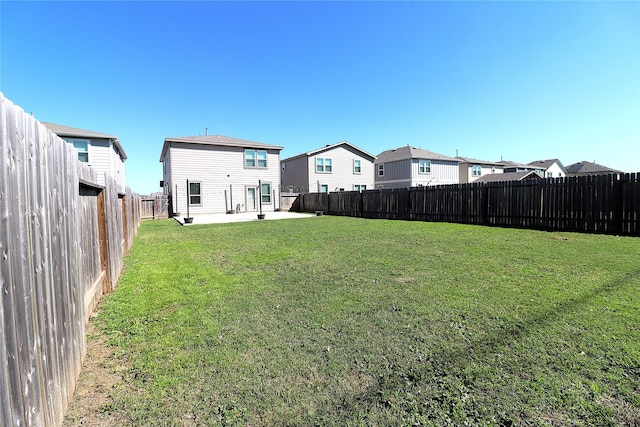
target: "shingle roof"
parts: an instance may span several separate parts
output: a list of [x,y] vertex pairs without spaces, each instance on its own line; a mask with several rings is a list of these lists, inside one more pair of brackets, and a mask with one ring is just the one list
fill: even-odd
[[248,148],[258,148],[267,149],[282,150],[284,147],[231,137],[220,135],[208,135],[204,136],[196,136],[174,137],[165,138],[163,148],[161,153],[160,162],[164,161],[165,155],[170,143],[181,143],[196,144],[214,146],[226,146]]
[[566,167],[567,173],[572,174],[593,174],[616,173],[621,173],[621,171],[614,169],[592,162],[585,161],[581,161],[570,165]]
[[500,166],[504,166],[505,162],[495,162],[483,160],[479,160],[479,159],[457,156],[456,159],[457,159],[464,163],[482,164],[487,165]]
[[86,138],[90,139],[94,138],[99,139],[107,139],[112,140],[113,144],[123,160],[127,160],[127,156],[119,141],[117,136],[95,132],[91,131],[57,124],[48,122],[42,122],[43,125],[60,137],[79,138]]
[[501,182],[512,181],[520,181],[526,179],[536,179],[541,177],[534,171],[525,171],[523,172],[510,172],[490,174],[484,175],[473,181],[473,183]]
[[373,155],[346,141],[342,141],[337,143],[333,144],[326,145],[323,147],[293,156],[282,160],[283,162],[288,161],[302,157],[306,157],[315,155],[332,149],[344,145],[350,147],[354,150],[358,151],[364,155],[371,158],[373,161],[377,157]]
[[562,163],[557,159],[548,159],[546,160],[537,160],[529,163],[530,166],[533,166],[545,170],[552,166],[555,163],[559,163],[557,164],[562,165]]
[[407,145],[396,149],[388,150],[384,151],[378,155],[376,163],[383,163],[401,160],[412,159],[419,159],[440,160],[460,163],[460,160],[455,158],[433,152],[419,148],[412,147]]

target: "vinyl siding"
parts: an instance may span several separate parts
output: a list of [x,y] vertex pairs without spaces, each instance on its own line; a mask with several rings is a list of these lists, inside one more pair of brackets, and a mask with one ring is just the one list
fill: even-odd
[[173,197],[174,210],[184,216],[187,212],[187,181],[201,183],[201,206],[189,206],[189,215],[204,213],[223,213],[239,204],[242,211],[248,210],[246,195],[248,187],[258,187],[259,180],[271,183],[272,193],[272,200],[270,204],[263,206],[263,210],[271,211],[278,206],[277,201],[273,199],[273,190],[276,190],[276,199],[279,198],[280,180],[279,150],[267,150],[267,168],[244,168],[244,147],[217,146],[182,143],[172,143],[168,150],[168,155],[170,166],[166,169],[170,177],[168,184]]
[[[355,185],[366,185],[367,189],[374,189],[374,179],[373,175],[374,167],[373,160],[369,157],[362,156],[358,151],[352,150],[348,147],[341,145],[328,150],[317,153],[311,156],[307,157],[307,166],[309,171],[308,180],[309,192],[319,192],[320,185],[327,185],[330,192],[340,191],[342,189],[345,191],[353,191]],[[316,158],[332,158],[332,173],[320,172],[316,172]],[[361,174],[354,174],[354,159],[361,160]]]
[[308,164],[306,155],[289,160],[281,162],[281,165],[285,163],[285,169],[283,172],[281,166],[281,178],[282,186],[284,191],[289,191],[287,188],[292,185],[294,192],[299,193],[309,192],[308,179]]
[[458,183],[459,177],[458,162],[454,162],[435,160],[431,160],[431,169],[430,173],[419,173],[419,159],[406,159],[399,161],[384,163],[384,176],[381,177],[377,175],[377,164],[375,171],[376,188],[382,186],[382,188],[401,188],[432,185],[442,185]]
[[89,160],[88,164],[97,171],[98,184],[105,185],[104,173],[106,173],[115,178],[121,186],[120,191],[125,192],[124,163],[113,147],[111,141],[102,139],[90,139],[89,150],[88,152]]
[[[478,179],[479,177],[492,174],[493,173],[503,173],[503,170],[501,166],[493,165],[489,165],[478,163],[470,163],[466,162],[464,163],[460,163],[459,168],[459,173],[460,183],[470,183]],[[481,165],[481,176],[473,176],[473,165]],[[492,172],[493,168],[495,168],[495,172]]]

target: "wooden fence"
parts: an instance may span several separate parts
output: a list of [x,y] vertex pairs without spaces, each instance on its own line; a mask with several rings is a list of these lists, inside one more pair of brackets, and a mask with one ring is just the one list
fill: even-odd
[[140,202],[140,215],[141,219],[148,219],[169,218],[169,200],[167,195],[156,195],[154,196],[142,196]]
[[308,212],[323,211],[329,214],[362,217],[446,222],[540,229],[545,230],[587,232],[640,236],[640,173],[542,179],[525,181],[460,184],[427,187],[372,190],[361,192],[311,193],[301,194],[290,210]]
[[140,220],[140,198],[127,189],[123,192],[116,180],[108,177],[104,186],[98,185],[96,171],[78,161],[76,150],[0,94],[0,328],[0,426],[60,426],[71,399],[86,351],[86,321],[102,295],[114,289],[122,268],[123,254],[130,248]]

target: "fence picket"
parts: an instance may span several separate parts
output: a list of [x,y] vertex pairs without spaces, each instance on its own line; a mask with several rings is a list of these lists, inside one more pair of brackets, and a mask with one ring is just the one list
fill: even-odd
[[369,190],[361,192],[338,192],[329,194],[311,193],[300,194],[290,209],[296,211],[325,211],[335,215],[359,216],[369,218],[406,219],[426,221],[441,221],[483,225],[529,228],[548,230],[607,233],[640,236],[640,185],[638,181],[639,173],[630,174],[552,178],[523,181],[459,184],[425,187]]
[[[0,94],[0,329],[0,356],[4,363],[0,364],[0,425],[43,426],[56,426],[62,423],[65,411],[71,399],[86,351],[86,312],[102,294],[103,287],[93,285],[102,275],[112,281],[108,291],[114,288],[122,266],[122,251],[131,247],[140,219],[140,197],[127,189],[123,197],[125,212],[120,207],[118,184],[111,177],[104,188],[97,184],[96,172],[78,161],[76,150]],[[98,213],[109,221],[104,231],[98,232]],[[80,180],[86,190],[80,195]],[[104,203],[97,203],[101,193]],[[109,256],[100,257],[105,250]]]

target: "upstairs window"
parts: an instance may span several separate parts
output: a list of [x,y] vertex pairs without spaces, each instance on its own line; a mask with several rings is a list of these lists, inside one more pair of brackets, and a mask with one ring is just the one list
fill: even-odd
[[66,141],[73,144],[74,148],[78,151],[78,160],[85,163],[89,163],[89,152],[88,148],[90,143],[90,139],[66,138]]
[[354,159],[354,168],[353,173],[356,174],[361,174],[361,160],[359,159]]
[[472,168],[472,175],[473,177],[477,177],[481,176],[482,169],[481,165],[473,165]]
[[245,168],[267,168],[267,150],[263,150],[245,149]]
[[378,169],[377,167],[378,172],[378,176],[384,176],[384,164],[378,164]]
[[419,173],[424,174],[430,173],[431,171],[431,161],[429,160],[419,160]]
[[316,160],[316,172],[319,173],[332,173],[332,159],[330,158],[323,158],[317,157]]

